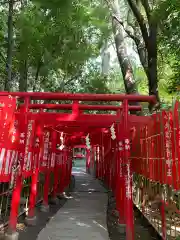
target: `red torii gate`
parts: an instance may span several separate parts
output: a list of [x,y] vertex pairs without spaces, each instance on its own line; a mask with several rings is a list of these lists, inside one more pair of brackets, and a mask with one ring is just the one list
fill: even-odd
[[[125,218],[127,233],[127,240],[134,240],[133,223],[133,213],[132,190],[132,175],[129,156],[130,152],[129,144],[130,138],[130,129],[141,122],[143,123],[149,121],[148,117],[140,117],[133,115],[128,115],[129,110],[133,110],[138,111],[142,109],[138,106],[128,106],[128,102],[155,102],[155,96],[128,95],[112,94],[82,94],[60,93],[48,93],[30,92],[26,93],[20,92],[14,92],[10,93],[4,92],[0,92],[0,96],[10,96],[24,99],[24,105],[20,105],[19,112],[15,114],[20,117],[24,112],[24,124],[27,124],[28,120],[29,119],[36,122],[38,126],[42,125],[44,129],[48,130],[50,129],[55,132],[62,131],[70,136],[75,136],[74,141],[71,137],[67,137],[66,144],[70,146],[80,144],[82,139],[88,133],[96,135],[93,139],[93,143],[97,144],[97,127],[103,130],[100,132],[104,131],[102,128],[110,128],[114,123],[117,133],[117,140],[114,146],[117,150],[117,163],[118,173],[120,173],[119,164],[123,164],[127,167],[123,167],[123,172],[124,176],[116,176],[117,181],[124,189],[126,184],[130,195],[126,195],[127,191],[126,192],[124,201],[125,212],[122,213],[119,204],[117,207],[121,214],[126,215],[126,220]],[[16,228],[18,205],[19,207],[19,200],[22,184],[22,173],[16,178],[16,186],[13,192],[12,205],[9,228],[14,232]],[[36,174],[32,174],[32,193],[30,197],[30,213],[29,217],[33,217],[34,213],[35,199],[34,189],[37,184],[37,179],[38,169]],[[121,101],[124,103],[120,106],[98,105],[87,105],[79,104],[79,101]],[[31,104],[31,100],[72,100],[73,104]],[[116,111],[116,114],[84,114],[81,110],[103,110]],[[72,109],[72,114],[43,112],[43,109],[61,109],[68,110]],[[46,182],[45,186],[49,187],[49,172],[46,173]],[[47,204],[48,192],[46,188],[44,200],[44,204]],[[121,141],[124,147],[123,160],[120,146]],[[30,109],[40,109],[40,112],[30,112]],[[116,187],[115,189],[118,199],[122,201],[119,197],[118,188]],[[24,163],[24,155],[23,155],[21,164],[23,169]],[[57,138],[55,134],[51,138]],[[102,144],[101,139],[98,145]],[[82,133],[78,137],[78,132]],[[19,126],[24,128],[26,126]],[[23,148],[22,152],[26,150]]]

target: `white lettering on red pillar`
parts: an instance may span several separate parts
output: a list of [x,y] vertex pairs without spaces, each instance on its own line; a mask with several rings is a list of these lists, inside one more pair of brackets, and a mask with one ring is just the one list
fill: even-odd
[[[17,147],[16,142],[17,144],[17,137],[18,139],[17,134],[18,122],[16,119],[13,124],[11,137],[10,138],[11,144],[13,151],[12,149],[12,154],[10,158],[9,168],[8,170],[8,174],[11,174],[11,178],[10,183],[11,181],[10,185],[12,186],[14,181],[14,174],[13,170],[16,168],[17,158]],[[7,151],[10,152],[11,152],[11,150]]]
[[35,139],[34,148],[35,146],[34,153],[34,158],[33,162],[34,160],[33,167],[33,172],[35,172],[37,167],[38,169],[39,167],[39,161],[38,161],[40,149],[40,140],[38,136],[36,136]]
[[[128,161],[126,165],[126,175],[125,180],[126,194],[126,198],[130,200],[132,197],[132,186],[131,188],[132,175],[130,169],[130,164],[129,159],[127,159]],[[129,153],[130,149],[130,141],[129,139],[125,139],[125,147],[124,145],[125,151],[128,151]]]
[[20,144],[25,144],[25,134],[26,133],[22,132],[20,134]]
[[129,151],[130,149],[130,140],[129,139],[125,139],[125,150]]
[[47,167],[48,165],[48,156],[49,142],[50,133],[49,132],[45,132],[44,141],[44,147],[43,160],[42,165],[43,167]]
[[12,172],[10,182],[10,188],[11,190],[14,186],[15,188],[15,179],[17,175],[20,175],[21,171],[21,166],[20,161],[17,161],[16,166],[15,164],[12,168]]
[[119,161],[120,167],[120,176],[121,178],[123,176],[122,171],[122,158],[123,146],[123,142],[121,141],[119,141],[119,149],[120,155],[119,153],[120,157],[119,155],[120,159],[119,158],[120,163]]
[[172,177],[172,154],[171,150],[172,148],[171,143],[172,145],[171,139],[172,131],[169,121],[168,115],[165,112],[164,119],[164,133],[165,149],[165,155],[166,163],[165,161],[167,168],[167,177]]
[[112,140],[115,140],[116,138],[115,129],[114,128],[114,124],[112,124],[111,128],[110,126],[111,136]]
[[25,138],[26,134],[24,132],[20,132],[20,137],[19,142],[21,150],[21,152],[19,154],[19,160],[21,164],[22,169],[24,168],[24,164],[23,166],[25,160],[24,157],[24,152],[23,154],[24,151],[23,150],[25,146]]
[[54,151],[54,139],[52,139],[53,143],[51,142],[50,141],[49,145],[51,149],[51,158],[50,167],[53,168],[55,167],[55,165],[56,153]]
[[131,181],[132,175],[131,177],[130,168],[130,164],[129,163],[126,165],[127,169],[127,173],[125,181],[126,191],[126,198],[130,200],[132,197]]
[[16,120],[15,119],[13,128],[12,133],[11,142],[14,143],[17,137],[16,138],[17,132],[18,121]]
[[30,171],[31,166],[30,151],[29,153],[30,141],[32,132],[32,128],[33,122],[31,119],[28,123],[27,137],[25,149],[25,153],[24,164],[24,170],[28,171],[29,169]]

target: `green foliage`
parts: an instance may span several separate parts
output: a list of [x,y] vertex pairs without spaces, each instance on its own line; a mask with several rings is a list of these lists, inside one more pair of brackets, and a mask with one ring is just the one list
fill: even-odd
[[[15,4],[13,19],[14,25],[13,59],[12,74],[13,90],[17,90],[21,79],[25,82],[27,81],[27,90],[40,91],[64,91],[77,92],[110,93],[125,93],[123,80],[119,66],[112,68],[108,75],[102,75],[100,69],[100,63],[96,61],[104,42],[111,38],[111,28],[110,13],[104,1],[80,0],[33,0],[31,1],[20,1]],[[159,51],[158,64],[158,73],[160,97],[171,101],[172,95],[177,93],[177,88],[180,84],[180,49],[179,45],[180,33],[180,4],[179,0],[164,0],[156,2],[154,15],[160,23],[159,29],[158,46]],[[0,10],[0,65],[1,69],[0,76],[0,87],[2,90],[5,77],[7,44],[7,27],[8,5],[4,3]],[[135,62],[133,65],[134,74],[137,84],[139,93],[148,94],[148,81],[143,69]],[[124,6],[123,11],[128,10]]]
[[[103,43],[104,37],[107,38],[110,33],[107,20],[108,20],[108,13],[107,9],[86,0],[76,0],[72,1],[68,0],[64,1],[55,0],[51,1],[37,0],[33,0],[21,5],[21,8],[15,8],[13,19],[14,21],[14,31],[16,38],[14,39],[13,60],[13,72],[15,72],[13,81],[19,82],[23,71],[28,78],[23,80],[28,82],[28,90],[61,90],[62,86],[67,82],[72,82],[74,78],[81,77],[84,67],[89,60],[98,56]],[[5,43],[4,36],[8,28],[2,24],[0,28],[0,39]],[[7,18],[7,10],[5,5],[3,10],[0,15],[0,19],[4,19]],[[1,55],[0,64],[5,68],[5,61],[4,63]],[[6,47],[2,46],[3,49],[6,53]]]
[[[179,48],[180,41],[179,43],[180,35],[180,2],[177,0],[167,0],[163,1],[160,1],[157,12],[157,17],[161,16],[161,21],[159,39],[159,48],[160,50],[163,54],[166,68],[165,71],[167,75],[165,79],[167,80],[165,84],[166,84],[166,88],[168,93],[173,94],[177,92],[177,87],[180,86],[180,46]],[[168,67],[166,66],[169,65]]]

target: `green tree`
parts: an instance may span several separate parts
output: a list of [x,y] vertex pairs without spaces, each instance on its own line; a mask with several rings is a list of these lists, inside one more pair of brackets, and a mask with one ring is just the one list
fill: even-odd
[[179,46],[180,32],[180,2],[177,0],[168,1],[170,0],[164,0],[166,1],[161,1],[157,9],[156,15],[157,17],[161,16],[159,42],[161,52],[163,52],[165,62],[166,66],[168,65],[170,69],[168,72],[168,79],[166,85],[168,85],[168,92],[172,94],[176,92],[178,87],[180,86],[180,60],[180,50]]
[[[44,1],[38,0],[36,1],[32,1],[24,2],[20,7],[16,7],[13,15],[14,29],[16,37],[13,50],[12,81],[13,82],[11,90],[16,90],[19,82],[19,90],[22,91],[32,90],[36,91],[43,90],[52,90],[50,91],[64,90],[65,86],[73,82],[83,74],[84,66],[91,58],[96,58],[99,54],[100,49],[103,43],[104,38],[108,37],[109,31],[107,21],[107,15],[102,6],[100,9],[100,6],[85,0],[67,1]],[[9,27],[2,29],[0,36],[4,36]],[[4,9],[7,13],[7,8],[5,5]],[[2,46],[3,50],[7,46]],[[2,60],[1,64],[4,64]]]

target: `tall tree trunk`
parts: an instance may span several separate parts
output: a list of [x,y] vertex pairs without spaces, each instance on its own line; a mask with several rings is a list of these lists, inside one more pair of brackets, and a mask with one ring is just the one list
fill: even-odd
[[9,4],[8,19],[8,33],[7,50],[7,60],[6,64],[7,76],[5,80],[4,89],[4,90],[9,91],[11,90],[12,82],[12,63],[13,45],[13,12],[14,0],[9,0]]
[[108,42],[107,40],[104,44],[101,55],[102,63],[102,74],[104,75],[108,74],[110,66],[110,51],[109,53],[108,49],[109,45]]
[[[137,47],[137,48],[137,50],[141,49],[141,54],[139,54],[140,59],[146,73],[148,79],[149,93],[151,95],[155,95],[156,97],[157,102],[155,105],[151,104],[149,106],[150,111],[152,111],[152,109],[156,109],[160,107],[160,102],[158,90],[157,65],[157,24],[158,26],[157,18],[154,17],[153,8],[152,2],[148,0],[135,1],[133,0],[127,0],[128,3],[130,8],[131,9],[135,19],[134,19],[136,24],[137,21],[139,27],[138,31],[141,34],[136,34],[137,32],[134,32],[134,34],[128,34],[134,41]],[[142,15],[142,10],[146,14],[146,18],[143,13]],[[143,48],[138,48],[138,47],[141,47],[141,44]]]
[[138,93],[136,87],[135,79],[134,78],[132,66],[128,55],[127,52],[126,46],[125,44],[123,32],[121,27],[117,20],[113,16],[112,20],[112,24],[115,42],[118,60],[120,65],[124,81],[125,89],[127,94],[134,94]]
[[148,79],[149,91],[149,95],[155,95],[157,100],[157,104],[154,106],[150,105],[149,108],[151,111],[153,107],[158,108],[159,108],[160,102],[158,90],[158,85],[157,66],[157,23],[153,21],[154,22],[150,23],[149,29],[150,29],[149,33],[148,46],[147,50],[148,52],[148,75],[147,73]]
[[27,92],[28,87],[27,80],[27,76],[28,72],[27,67],[27,60],[22,60],[20,64],[20,72],[19,87],[19,91],[22,92]]
[[127,52],[123,29],[121,25],[118,20],[119,19],[121,19],[120,7],[119,0],[112,0],[110,5],[109,6],[109,7],[112,11],[112,25],[115,42],[117,55],[118,59],[121,69],[124,81],[124,83],[125,89],[127,94],[138,94],[137,88],[136,87],[136,83],[134,78],[132,66],[128,55]]
[[37,83],[39,76],[40,70],[42,66],[42,62],[43,61],[39,60],[37,66],[36,72],[33,85],[33,92],[37,91],[36,90]]
[[[124,36],[122,28],[116,18],[112,17],[112,24],[115,42],[116,50],[119,63],[123,77],[125,89],[127,94],[139,94],[137,88],[133,72],[132,64],[131,63],[128,55],[127,52]],[[135,114],[142,115],[142,111],[138,112],[134,111],[131,111],[131,114]],[[140,104],[137,102],[129,102],[129,105],[133,105],[137,106]]]

